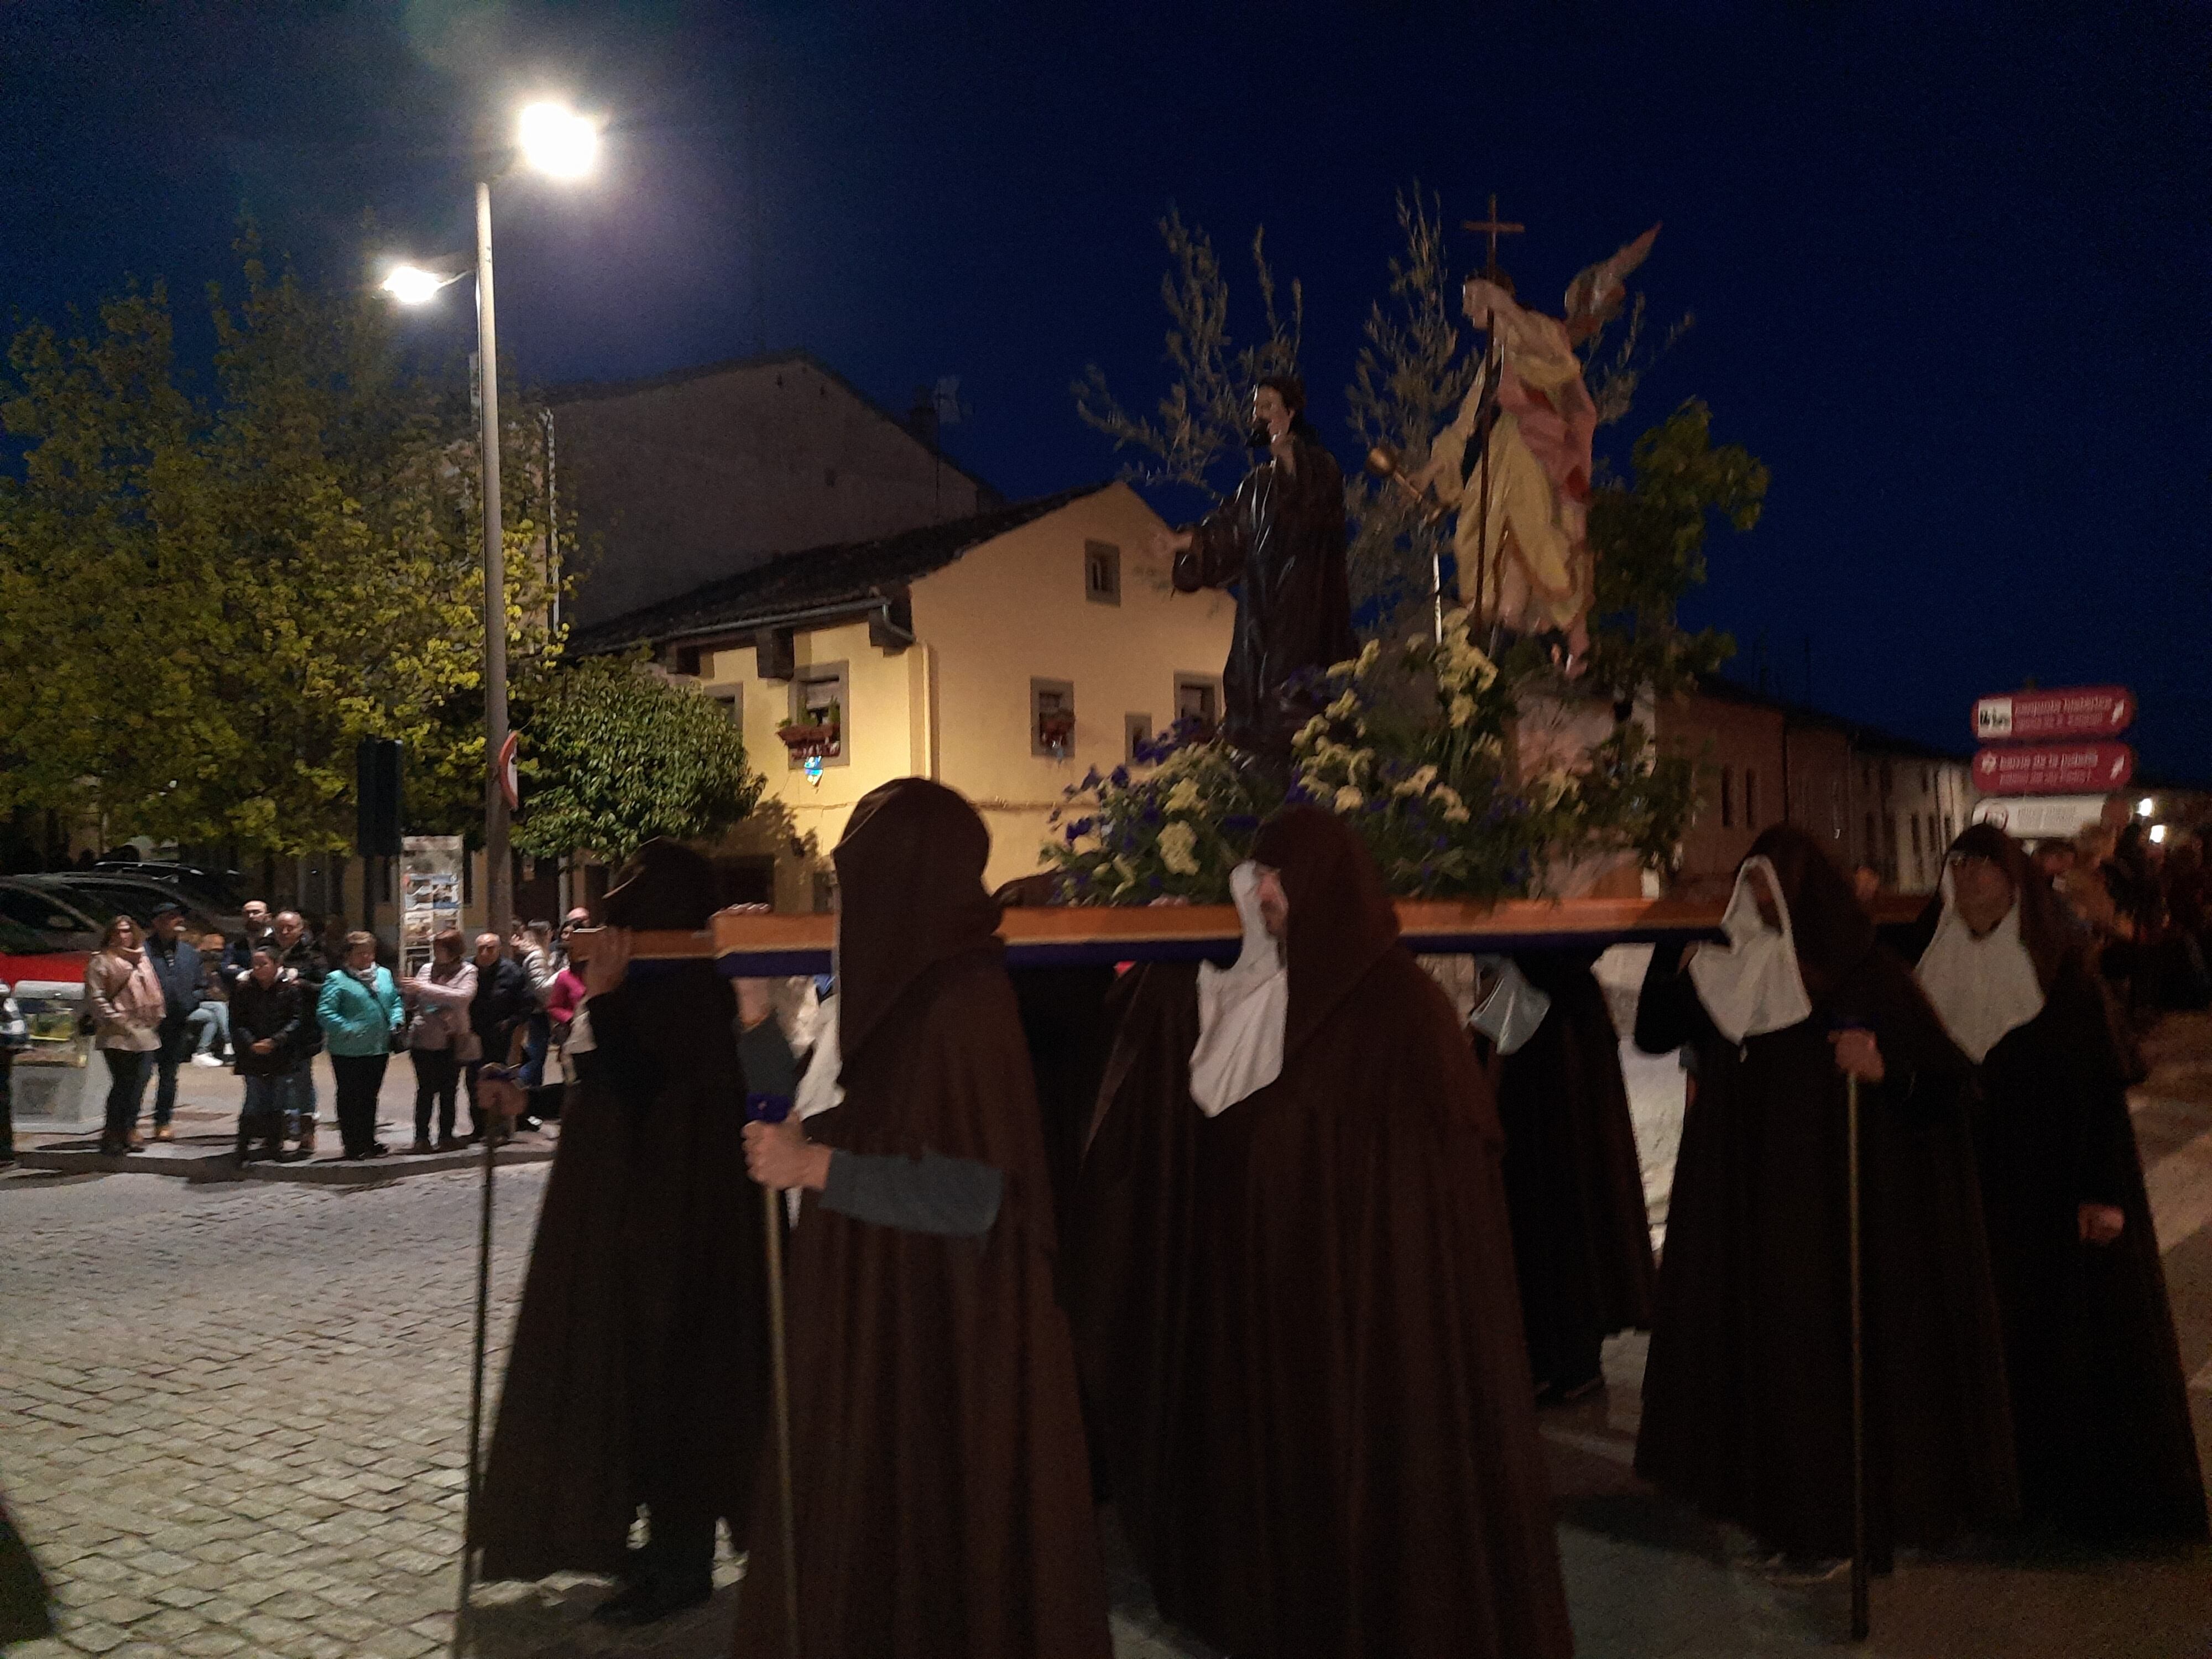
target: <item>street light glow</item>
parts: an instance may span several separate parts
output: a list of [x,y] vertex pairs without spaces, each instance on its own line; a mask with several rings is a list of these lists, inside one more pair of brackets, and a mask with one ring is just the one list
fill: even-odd
[[558,102],[538,102],[527,106],[521,112],[519,124],[519,145],[525,158],[534,169],[556,178],[574,179],[590,172],[595,157],[599,136],[593,123]]
[[2156,805],[2153,798],[2147,796],[2139,799],[2136,810],[2138,816],[2148,818],[2153,816]]
[[399,303],[410,306],[423,304],[434,297],[452,278],[442,277],[416,266],[403,264],[392,268],[380,285],[381,289]]

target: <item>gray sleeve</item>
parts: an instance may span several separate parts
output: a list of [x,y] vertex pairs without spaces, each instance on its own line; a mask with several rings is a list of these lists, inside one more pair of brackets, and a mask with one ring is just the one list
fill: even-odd
[[980,1237],[990,1232],[1001,1204],[1003,1172],[980,1162],[927,1152],[918,1160],[896,1154],[857,1154],[840,1150],[833,1152],[820,1201],[823,1207],[860,1220],[898,1230],[949,1237]]

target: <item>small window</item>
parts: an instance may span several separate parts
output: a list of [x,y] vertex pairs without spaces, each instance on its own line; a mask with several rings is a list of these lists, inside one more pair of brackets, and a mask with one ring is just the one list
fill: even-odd
[[1206,732],[1211,732],[1218,724],[1220,714],[1220,684],[1217,678],[1203,675],[1179,674],[1176,681],[1176,715],[1178,725],[1191,724]]
[[1121,552],[1115,544],[1097,541],[1085,542],[1084,563],[1086,599],[1094,603],[1119,605],[1121,597]]
[[1724,766],[1720,771],[1720,804],[1722,827],[1732,828],[1735,821],[1734,805],[1733,775],[1731,769]]
[[699,676],[701,669],[702,649],[696,646],[679,646],[675,648],[672,659],[674,672],[679,674],[694,677]]
[[720,706],[731,724],[742,731],[743,726],[743,688],[739,686],[716,689],[709,694],[716,703]]
[[817,759],[823,765],[847,764],[847,738],[851,730],[847,664],[842,660],[796,668],[791,685],[791,712],[784,733],[790,766],[799,769]]
[[1060,761],[1065,761],[1072,755],[1076,726],[1075,703],[1072,683],[1034,678],[1030,683],[1030,732],[1033,756]]
[[1125,758],[1131,763],[1140,763],[1145,749],[1152,740],[1152,720],[1149,714],[1125,714]]
[[1757,775],[1754,769],[1746,768],[1743,775],[1743,802],[1745,827],[1755,830],[1759,827],[1757,801]]

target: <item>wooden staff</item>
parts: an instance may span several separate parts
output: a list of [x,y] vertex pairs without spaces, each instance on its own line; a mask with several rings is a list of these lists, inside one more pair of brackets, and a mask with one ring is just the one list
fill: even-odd
[[[783,1194],[774,1188],[763,1187],[769,1323],[772,1395],[778,1465],[780,1516],[783,1552],[787,1650],[791,1659],[801,1659],[795,1512],[793,1457],[783,1259]],[[749,1098],[747,1115],[749,1121],[779,1123],[790,1115],[792,1101],[763,1095]]]
[[[492,1132],[492,1121],[502,1117],[506,1091],[511,1087],[501,1070],[489,1076],[479,1072],[474,1109],[483,1144],[483,1175],[474,1326],[469,1433],[461,1566],[451,1654],[457,1659],[464,1653],[473,1583],[473,1517],[481,1483],[481,1437],[488,1331],[489,1282],[494,1217],[494,1181],[497,1148],[505,1137]],[[510,1048],[509,1066],[514,1063],[523,1035],[518,1028]]]
[[1860,1112],[1859,1079],[1855,1073],[1846,1073],[1847,1202],[1850,1263],[1849,1285],[1850,1367],[1852,1518],[1852,1550],[1850,1571],[1850,1632],[1853,1642],[1867,1641],[1870,1630],[1870,1600],[1867,1541],[1866,1455],[1862,1241]]

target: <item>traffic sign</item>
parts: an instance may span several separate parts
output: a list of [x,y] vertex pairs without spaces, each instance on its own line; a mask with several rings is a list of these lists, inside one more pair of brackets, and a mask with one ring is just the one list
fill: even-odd
[[2100,794],[2124,787],[2133,775],[2136,758],[2131,747],[2121,743],[2100,742],[1982,749],[1973,757],[1972,775],[1975,788],[1983,794],[2026,795]]
[[2130,726],[2137,709],[2133,692],[2120,686],[2099,686],[2008,693],[1980,698],[1974,704],[1972,716],[1975,738],[1981,742],[2032,742],[2075,738],[2113,738]]
[[518,811],[520,806],[518,761],[519,733],[510,732],[501,748],[497,758],[497,775],[501,789],[510,811]]

